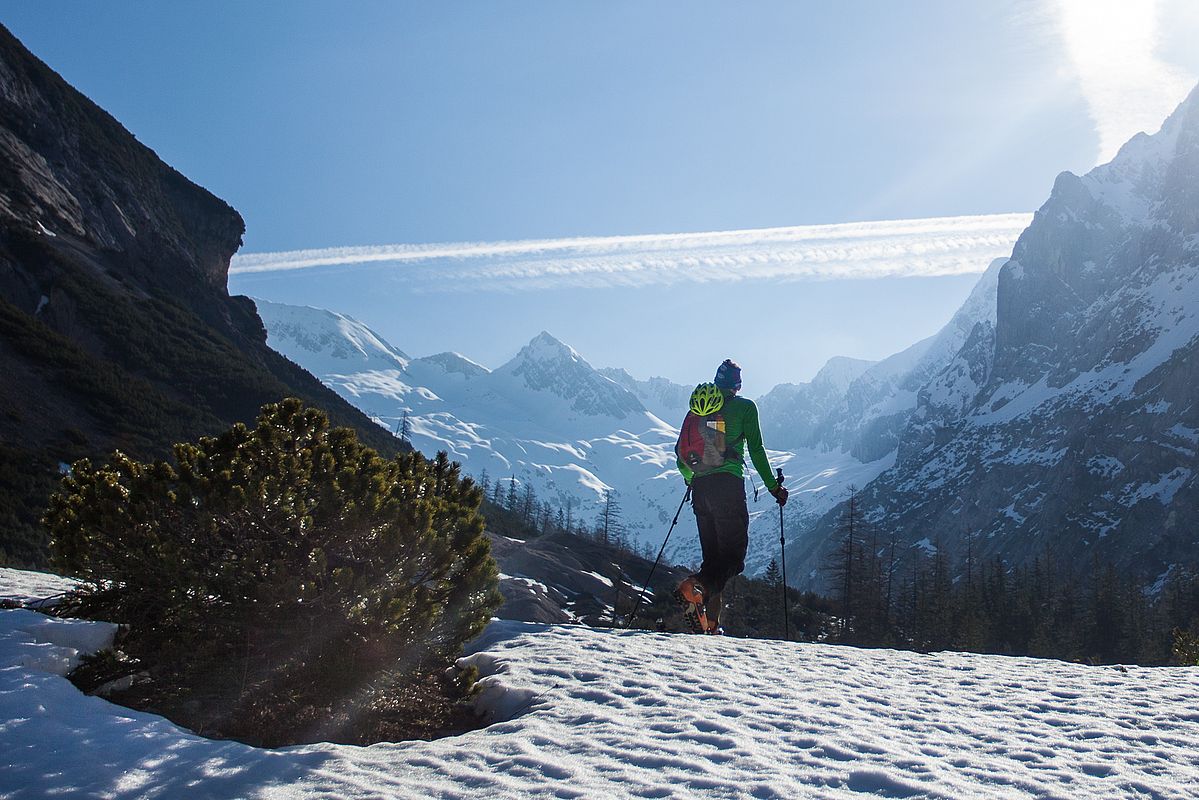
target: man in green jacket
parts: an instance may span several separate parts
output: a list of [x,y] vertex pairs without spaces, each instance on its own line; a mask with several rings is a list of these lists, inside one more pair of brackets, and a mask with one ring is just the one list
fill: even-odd
[[701,384],[693,395],[692,413],[701,416],[709,427],[720,428],[725,448],[722,461],[717,459],[719,465],[706,468],[699,474],[680,457],[676,463],[690,489],[697,523],[703,559],[699,572],[683,581],[675,595],[685,606],[687,618],[697,632],[718,633],[722,591],[728,580],[743,571],[748,542],[748,513],[744,483],[744,457],[747,446],[754,468],[780,507],[787,502],[788,492],[775,478],[763,445],[756,404],[736,395],[741,387],[741,367],[729,358],[719,366],[713,382],[720,395],[716,396],[711,384]]

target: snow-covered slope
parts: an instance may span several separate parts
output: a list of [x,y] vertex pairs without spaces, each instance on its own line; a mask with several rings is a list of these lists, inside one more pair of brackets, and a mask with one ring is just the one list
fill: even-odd
[[[1080,178],[1064,172],[998,275],[997,312],[993,324],[978,323],[948,366],[919,391],[919,405],[904,433],[897,466],[868,487],[862,499],[869,520],[908,544],[934,533],[958,556],[973,542],[973,555],[1021,563],[1049,550],[1061,565],[1085,568],[1097,559],[1153,576],[1177,562],[1193,562],[1199,555],[1194,529],[1199,500],[1195,461],[1199,438],[1199,222],[1199,91],[1198,87],[1154,136],[1137,134],[1112,161]],[[829,516],[795,549],[794,574],[802,574],[820,564],[837,521]]]
[[23,605],[56,597],[70,590],[78,583],[74,580],[50,573],[0,567],[0,603]]
[[638,380],[623,368],[599,368],[599,373],[624,387],[640,400],[645,407],[659,418],[676,425],[687,413],[690,394],[694,387],[685,386],[661,377],[652,377],[647,380]]
[[393,348],[366,326],[354,319],[334,312],[312,307],[298,307],[261,300],[255,300],[268,334],[268,345],[295,361],[295,354],[303,354],[306,369],[318,376],[340,371],[403,370],[410,360],[408,356]]
[[0,793],[8,800],[54,797],[159,798],[472,798],[775,797],[1069,798],[1193,798],[1199,775],[1194,753],[1199,746],[1199,669],[1090,667],[1053,661],[950,653],[928,655],[833,646],[499,622],[492,623],[460,663],[477,667],[482,677],[478,708],[495,721],[489,727],[441,740],[387,743],[366,747],[325,744],[269,750],[200,738],[159,717],[82,695],[61,676],[83,655],[111,642],[114,625],[57,619],[18,609],[0,612]]

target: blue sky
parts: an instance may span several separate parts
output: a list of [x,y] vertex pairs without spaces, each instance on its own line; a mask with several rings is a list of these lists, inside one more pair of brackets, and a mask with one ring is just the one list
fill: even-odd
[[[1183,0],[836,3],[595,2],[355,3],[43,3],[0,2],[0,19],[35,52],[177,168],[239,208],[248,224],[243,253],[354,246],[678,233],[1032,211],[1043,202],[1058,171],[1085,172],[1135,129],[1154,127],[1199,75],[1199,14]],[[441,262],[455,291],[413,290],[396,269],[345,267],[236,276],[230,289],[283,301],[323,305],[357,316],[413,355],[453,348],[493,367],[541,329],[548,329],[597,363],[694,382],[727,355],[744,361],[751,394],[782,380],[805,380],[832,354],[880,358],[938,329],[973,283],[964,267],[941,276],[748,280],[641,286],[464,286],[453,259]],[[695,307],[717,309],[724,322],[721,335],[687,336],[682,314]]]

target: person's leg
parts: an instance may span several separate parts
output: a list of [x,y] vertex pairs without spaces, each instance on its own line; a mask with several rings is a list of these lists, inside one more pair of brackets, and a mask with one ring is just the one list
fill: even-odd
[[718,507],[713,501],[713,479],[717,476],[707,476],[692,480],[692,501],[698,529],[702,558],[700,570],[695,575],[707,594],[710,581],[718,579],[723,570],[722,564],[723,556],[716,514]]
[[743,571],[748,541],[748,514],[743,480],[735,476],[722,473],[712,476],[713,482],[707,498],[712,515],[711,525],[716,553],[710,560],[705,553],[705,565],[708,581],[705,585],[712,595],[720,594],[728,580]]

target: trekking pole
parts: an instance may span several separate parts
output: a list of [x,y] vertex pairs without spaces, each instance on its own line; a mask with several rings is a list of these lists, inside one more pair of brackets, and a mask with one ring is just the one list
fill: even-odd
[[[779,508],[780,532],[780,554],[782,578],[782,585],[785,631],[785,639],[789,641],[790,637],[789,630],[789,614],[785,560],[785,541],[783,521],[783,507],[780,503]],[[781,488],[785,479],[781,468],[776,468],[776,481]]]
[[682,509],[691,495],[691,487],[689,484],[667,533],[647,578],[644,586],[625,624],[626,629],[630,628],[636,616],[643,601],[650,582],[662,557],[669,538],[680,517]]

